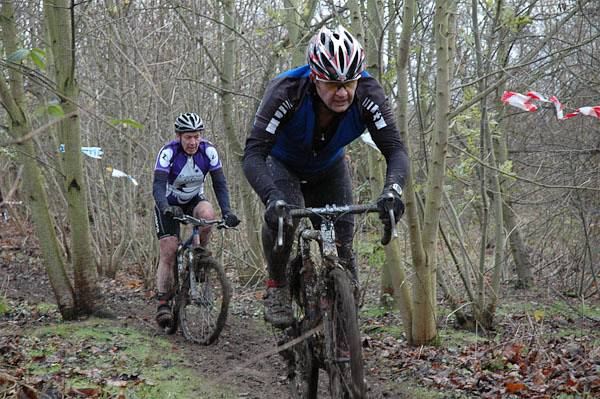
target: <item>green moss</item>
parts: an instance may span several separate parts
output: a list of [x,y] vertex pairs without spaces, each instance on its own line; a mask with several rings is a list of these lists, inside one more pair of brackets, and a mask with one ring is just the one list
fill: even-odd
[[[54,375],[63,380],[68,387],[97,389],[100,393],[97,397],[112,397],[121,392],[128,398],[233,398],[237,396],[229,389],[220,387],[213,382],[198,375],[181,354],[172,350],[173,344],[164,338],[147,335],[136,330],[122,327],[109,320],[90,319],[82,322],[61,323],[37,329],[32,332],[32,336],[44,338],[32,340],[32,348],[27,351],[30,357],[46,356],[44,359],[31,360],[25,367],[33,374],[50,376]],[[113,386],[104,382],[117,379],[122,375],[131,376],[132,380],[124,387]],[[51,363],[50,356],[60,351],[61,355],[55,363]]]
[[10,308],[7,303],[6,299],[4,297],[0,297],[0,316],[1,316],[10,312]]
[[35,310],[40,313],[45,314],[49,314],[58,311],[58,308],[56,304],[48,303],[40,303],[35,306]]
[[499,317],[504,316],[509,316],[517,314],[526,313],[530,313],[534,312],[537,308],[541,308],[543,306],[528,302],[514,302],[510,303],[506,303],[500,304],[496,311],[496,315]]
[[372,306],[366,307],[366,306],[361,309],[360,308],[359,314],[361,317],[368,318],[378,318],[382,317],[386,315],[390,312],[390,310],[382,306]]
[[400,326],[375,325],[377,326],[372,326],[362,329],[369,334],[384,334],[395,338],[400,339],[404,337],[404,329]]
[[562,300],[557,300],[550,306],[549,310],[554,314],[574,318],[581,317],[581,316],[593,318],[600,318],[600,306],[590,306],[584,303],[572,306],[577,309],[577,312],[570,306]]
[[437,341],[438,346],[451,347],[467,346],[468,345],[479,342],[484,342],[489,340],[489,338],[469,331],[463,330],[459,330],[452,328],[446,328],[442,329],[438,329]]
[[403,395],[402,397],[410,398],[427,399],[459,399],[468,398],[469,396],[455,392],[449,391],[429,389],[428,387],[418,386],[411,382],[407,381],[403,381],[402,383],[394,384],[392,385],[398,385]]

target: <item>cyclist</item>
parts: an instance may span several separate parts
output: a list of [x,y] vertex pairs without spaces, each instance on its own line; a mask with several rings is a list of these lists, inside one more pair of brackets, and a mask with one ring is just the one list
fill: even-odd
[[[205,128],[202,120],[197,114],[189,112],[177,116],[175,123],[176,139],[162,147],[157,158],[154,171],[153,192],[155,203],[155,225],[159,243],[159,263],[157,273],[158,306],[156,320],[159,326],[164,327],[172,320],[169,302],[173,294],[173,284],[176,253],[179,242],[179,223],[172,218],[187,214],[197,218],[215,219],[215,212],[211,204],[204,195],[204,183],[206,176],[210,172],[213,188],[224,220],[228,227],[236,227],[240,222],[236,215],[230,210],[229,195],[226,180],[217,151],[213,144],[202,138],[201,134]],[[194,244],[204,246],[208,243],[210,227],[202,228]]]
[[[375,143],[386,159],[387,171],[382,196],[378,202],[381,208],[380,217],[389,226],[390,221],[383,211],[383,194],[392,193],[394,198],[393,210],[397,221],[404,211],[401,195],[408,168],[408,158],[382,87],[371,75],[364,71],[364,50],[358,41],[341,25],[334,29],[322,28],[310,41],[307,51],[308,64],[281,74],[271,81],[264,95],[245,146],[243,165],[245,176],[266,207],[264,215],[265,223],[262,229],[263,248],[267,262],[268,275],[265,302],[265,319],[276,327],[285,327],[293,322],[290,294],[286,277],[286,267],[293,241],[292,237],[296,227],[292,225],[289,210],[292,206],[323,206],[327,204],[352,204],[351,181],[344,154],[344,147],[368,129]],[[354,222],[352,215],[346,215],[335,226],[340,261],[349,269],[358,285],[356,265],[352,249]],[[284,245],[280,251],[274,249],[277,227],[277,214],[275,204],[279,200],[286,202],[285,213]]]

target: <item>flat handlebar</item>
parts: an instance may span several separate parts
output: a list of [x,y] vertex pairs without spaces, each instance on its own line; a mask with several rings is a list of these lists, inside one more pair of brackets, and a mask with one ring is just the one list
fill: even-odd
[[[308,217],[316,215],[334,218],[346,214],[351,214],[372,213],[379,212],[380,207],[376,204],[359,204],[357,205],[345,205],[341,206],[333,205],[329,205],[319,208],[311,208],[291,209],[290,212],[292,219],[298,219],[304,217]],[[383,205],[386,212],[388,213],[390,221],[390,227],[386,223],[381,240],[382,245],[386,245],[390,242],[392,237],[398,236],[393,208],[394,198],[390,192],[385,199]],[[275,203],[276,211],[278,215],[278,229],[275,247],[280,249],[283,245],[283,235],[284,209],[287,204],[284,201],[280,200]]]
[[215,226],[219,229],[226,229],[231,228],[226,225],[224,220],[220,219],[211,220],[194,218],[194,217],[185,214],[180,218],[175,216],[173,219],[183,224],[187,224],[198,227]]

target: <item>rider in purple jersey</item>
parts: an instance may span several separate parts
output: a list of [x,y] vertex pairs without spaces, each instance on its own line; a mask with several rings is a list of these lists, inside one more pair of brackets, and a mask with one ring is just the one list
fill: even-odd
[[[342,26],[333,30],[323,27],[311,40],[308,47],[308,64],[281,74],[271,81],[264,95],[245,147],[243,165],[245,176],[266,207],[262,232],[263,247],[269,275],[265,300],[265,320],[278,327],[285,327],[293,322],[290,293],[286,273],[286,267],[293,242],[294,226],[289,215],[289,209],[295,207],[320,207],[328,204],[345,205],[353,203],[351,181],[344,154],[344,147],[368,130],[386,160],[387,168],[383,192],[379,201],[381,218],[389,227],[390,221],[383,210],[383,199],[391,193],[394,199],[394,212],[396,222],[402,215],[405,208],[400,198],[409,166],[407,154],[382,87],[374,78],[364,71],[364,50],[358,41]],[[334,225],[340,261],[352,274],[357,285],[358,281],[352,245],[354,223],[352,215],[345,215]],[[286,203],[283,249],[275,251],[274,244],[277,231],[277,214],[275,204],[279,199]]]
[[[211,204],[204,195],[204,184],[206,176],[210,174],[214,191],[225,223],[232,228],[241,223],[230,208],[227,185],[221,162],[216,149],[212,144],[201,137],[204,126],[202,119],[194,113],[184,113],[177,118],[175,124],[176,139],[162,147],[157,157],[154,171],[153,194],[155,201],[155,225],[158,238],[160,255],[157,276],[158,305],[156,321],[162,328],[171,322],[171,313],[169,302],[173,294],[173,277],[176,253],[179,242],[179,223],[173,217],[181,217],[184,213],[202,219],[215,219],[215,212]],[[193,244],[207,246],[211,227],[201,228],[199,236]]]

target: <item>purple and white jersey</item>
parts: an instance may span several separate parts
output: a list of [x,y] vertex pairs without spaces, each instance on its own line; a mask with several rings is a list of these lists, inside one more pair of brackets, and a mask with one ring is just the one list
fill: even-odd
[[196,196],[204,193],[204,182],[207,174],[222,167],[216,148],[209,141],[201,141],[198,150],[195,155],[191,156],[185,153],[179,141],[174,140],[162,147],[159,153],[156,161],[155,170],[164,171],[168,173],[167,191],[167,199],[170,205],[179,205],[187,203]]

